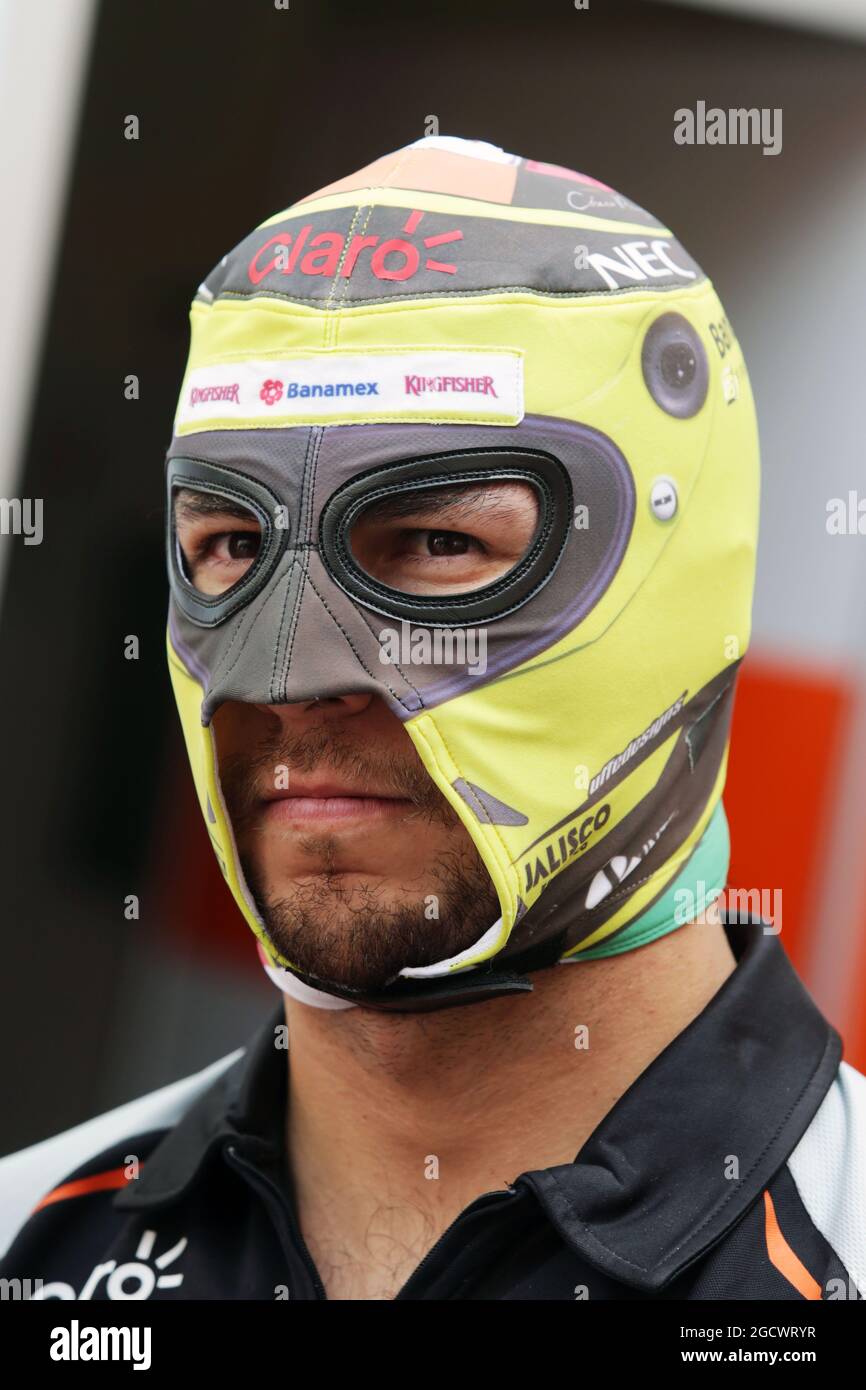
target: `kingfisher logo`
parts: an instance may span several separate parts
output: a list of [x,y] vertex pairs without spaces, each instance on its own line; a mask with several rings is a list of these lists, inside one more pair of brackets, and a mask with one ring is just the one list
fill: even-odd
[[467,376],[437,376],[405,375],[405,394],[417,396],[423,393],[458,393],[467,392],[475,394],[491,395],[498,398],[492,376],[471,377]]
[[283,231],[272,236],[255,252],[248,266],[248,279],[255,286],[274,270],[287,277],[298,273],[306,276],[351,278],[358,264],[366,264],[377,279],[384,281],[407,281],[422,269],[446,275],[457,274],[457,264],[423,253],[464,239],[460,229],[420,237],[420,244],[407,238],[414,237],[425,215],[423,211],[413,210],[402,227],[403,237],[395,237],[382,241],[379,235],[353,235],[347,243],[343,233],[326,231],[313,234],[313,223],[304,224],[295,235]]
[[239,405],[239,383],[236,382],[228,385],[220,385],[201,388],[193,387],[190,393],[189,402],[191,406],[212,402],[229,401]]

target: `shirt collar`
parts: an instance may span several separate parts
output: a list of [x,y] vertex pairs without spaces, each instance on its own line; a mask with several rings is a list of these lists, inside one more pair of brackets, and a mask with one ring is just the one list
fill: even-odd
[[[623,1283],[648,1292],[659,1290],[712,1246],[738,1221],[794,1150],[832,1083],[841,1058],[842,1042],[801,983],[776,936],[768,933],[758,917],[728,915],[725,928],[738,965],[700,1014],[643,1071],[590,1136],[573,1163],[526,1172],[516,1181],[530,1187],[565,1242],[588,1262]],[[210,1158],[234,1139],[262,1158],[281,1149],[287,1090],[287,1054],[275,1046],[275,1029],[285,1022],[281,1001],[242,1055],[157,1145],[136,1181],[114,1197],[115,1206],[136,1211],[174,1202],[190,1188]]]
[[728,938],[738,965],[700,1014],[645,1069],[593,1132],[574,1162],[522,1175],[567,1243],[593,1265],[630,1286],[649,1292],[661,1289],[723,1237],[761,1193],[795,1148],[833,1082],[843,1050],[839,1035],[824,1018],[793,969],[777,937],[767,933],[760,919],[732,914],[725,920]]
[[278,1152],[283,1143],[282,1131],[287,1095],[287,1052],[275,1046],[275,1031],[286,1023],[281,1001],[250,1041],[242,1054],[195,1103],[159,1143],[143,1164],[139,1178],[116,1194],[113,1205],[124,1210],[144,1210],[175,1202],[189,1190],[212,1157],[234,1141],[259,1156]]

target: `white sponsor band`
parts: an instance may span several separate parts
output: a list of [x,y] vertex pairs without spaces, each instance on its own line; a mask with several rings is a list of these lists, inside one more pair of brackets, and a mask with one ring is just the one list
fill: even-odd
[[522,353],[509,350],[415,350],[382,353],[321,353],[277,359],[250,359],[204,366],[191,371],[184,382],[175,423],[175,433],[184,434],[216,427],[238,428],[288,424],[391,421],[396,420],[469,421],[514,425],[524,416]]

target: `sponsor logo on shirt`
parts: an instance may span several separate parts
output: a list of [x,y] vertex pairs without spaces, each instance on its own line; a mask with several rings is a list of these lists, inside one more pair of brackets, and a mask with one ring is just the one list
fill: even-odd
[[157,1256],[153,1254],[157,1239],[157,1232],[147,1228],[140,1236],[133,1260],[119,1263],[116,1258],[96,1265],[88,1276],[78,1294],[70,1283],[59,1281],[45,1283],[33,1296],[33,1301],[63,1300],[68,1301],[91,1301],[99,1288],[99,1296],[112,1301],[136,1301],[149,1299],[156,1289],[178,1289],[183,1282],[184,1274],[174,1271],[167,1273],[163,1272],[178,1261],[187,1249],[188,1241],[184,1236],[170,1248]]

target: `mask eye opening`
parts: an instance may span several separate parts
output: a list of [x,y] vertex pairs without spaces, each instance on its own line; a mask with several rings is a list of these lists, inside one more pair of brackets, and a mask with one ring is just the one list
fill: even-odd
[[175,551],[175,562],[180,576],[193,588],[192,581],[187,569],[186,560],[176,529],[172,521],[172,528],[174,537]]
[[[172,596],[184,615],[199,626],[213,628],[250,601],[271,575],[288,539],[288,529],[275,526],[274,519],[281,502],[264,484],[225,467],[197,459],[176,457],[168,460],[166,473],[167,501],[166,543],[169,580]],[[257,521],[260,529],[259,549],[248,569],[227,590],[210,596],[194,586],[178,533],[175,512],[175,495],[180,488],[223,498],[236,507],[240,505]]]
[[529,472],[517,470],[492,470],[481,478],[477,474],[467,475],[469,481],[516,481],[528,483],[534,490],[538,506],[538,514],[533,533],[522,556],[503,574],[482,587],[449,594],[414,595],[409,591],[390,586],[365,570],[355,557],[351,545],[351,533],[353,525],[372,503],[406,491],[426,492],[437,487],[454,487],[454,475],[426,478],[407,486],[399,484],[377,488],[352,503],[345,511],[338,530],[336,541],[342,559],[358,578],[386,598],[409,599],[421,598],[431,606],[446,606],[461,600],[484,598],[507,586],[526,568],[532,564],[550,527],[553,509],[552,493],[544,480]]
[[[398,460],[364,472],[338,488],[323,506],[319,523],[319,554],[332,579],[355,601],[380,614],[432,626],[466,626],[503,617],[528,601],[551,578],[565,547],[573,508],[571,483],[564,466],[551,454],[534,450],[490,448]],[[479,588],[450,593],[411,594],[382,582],[362,569],[351,552],[348,535],[354,521],[371,502],[401,492],[500,480],[530,483],[538,504],[537,524],[522,556],[510,568]]]

